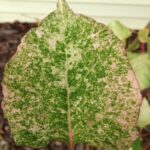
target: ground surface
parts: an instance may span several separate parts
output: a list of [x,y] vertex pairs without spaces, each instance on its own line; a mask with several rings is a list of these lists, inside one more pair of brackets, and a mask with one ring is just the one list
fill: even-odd
[[[16,51],[17,47],[20,42],[23,35],[31,28],[37,26],[37,24],[32,24],[24,23],[24,24],[16,22],[17,23],[11,24],[6,23],[4,24],[0,24],[0,82],[1,82],[3,77],[3,73],[4,67],[6,63]],[[15,146],[15,144],[11,136],[10,131],[7,120],[4,117],[3,112],[1,106],[0,109],[0,150],[31,150],[31,148],[19,147]],[[148,126],[146,130],[145,128],[141,133],[141,137],[143,138],[143,150],[150,150],[150,129]],[[67,148],[65,144],[58,142],[53,142],[52,144],[51,142],[47,148],[43,148],[40,150],[67,150]],[[94,148],[90,148],[89,146],[80,144],[76,146],[76,150],[97,150]],[[143,91],[142,92],[143,96],[147,97],[149,100],[150,103],[150,88]],[[0,102],[2,101],[3,97],[2,92],[2,88],[0,84]]]

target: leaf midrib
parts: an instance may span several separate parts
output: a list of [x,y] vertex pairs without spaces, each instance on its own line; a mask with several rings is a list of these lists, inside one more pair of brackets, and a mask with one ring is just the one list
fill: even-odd
[[73,140],[72,137],[73,139],[72,134],[72,128],[71,117],[71,113],[70,98],[70,93],[68,81],[68,65],[67,56],[67,52],[65,48],[65,60],[66,58],[65,67],[65,76],[66,84],[67,98],[67,109],[68,107],[67,112],[68,127],[68,133],[69,143],[71,144]]

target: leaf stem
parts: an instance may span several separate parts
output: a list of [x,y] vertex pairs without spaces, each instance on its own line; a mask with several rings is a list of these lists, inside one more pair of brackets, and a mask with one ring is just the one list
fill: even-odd
[[145,43],[141,43],[141,53],[144,54],[145,52]]
[[71,130],[69,133],[69,150],[74,150],[73,143],[73,134]]

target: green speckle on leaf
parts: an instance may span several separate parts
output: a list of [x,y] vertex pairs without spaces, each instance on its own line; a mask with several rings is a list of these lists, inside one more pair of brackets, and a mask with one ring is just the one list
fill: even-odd
[[138,131],[136,130],[138,114],[141,102],[140,90],[138,86],[131,67],[125,53],[122,42],[105,26],[85,16],[75,14],[68,6],[64,0],[59,0],[58,9],[53,12],[41,22],[38,28],[33,29],[25,35],[15,55],[6,66],[3,84],[3,89],[5,97],[3,104],[5,114],[9,121],[13,137],[17,144],[35,147],[41,147],[45,146],[50,142],[54,140],[60,140],[69,143],[71,139],[67,136],[73,133],[73,143],[87,143],[94,146],[114,150],[127,150],[138,136]]

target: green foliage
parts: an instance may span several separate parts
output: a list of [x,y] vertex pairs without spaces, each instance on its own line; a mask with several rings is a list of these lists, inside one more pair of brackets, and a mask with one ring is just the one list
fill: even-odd
[[140,43],[138,39],[139,38],[135,38],[135,41],[134,39],[132,43],[128,45],[127,50],[130,51],[135,51],[140,47]]
[[148,48],[148,54],[150,58],[150,38],[148,38],[147,46]]
[[129,37],[131,36],[132,32],[125,26],[118,21],[111,21],[108,25],[108,26],[120,40],[124,41]]
[[141,141],[140,139],[137,139],[134,144],[133,146],[133,150],[142,150],[142,146]]
[[140,109],[141,109],[140,112],[138,123],[138,125],[141,129],[145,127],[150,124],[150,106],[147,100],[145,98],[142,103],[142,105]]
[[145,28],[141,30],[138,32],[138,38],[141,43],[147,43],[149,34],[149,29]]
[[148,54],[144,54],[140,55],[142,54],[128,52],[128,57],[135,73],[140,85],[141,89],[144,89],[149,87],[150,85],[150,56]]
[[47,145],[50,141],[57,140],[63,141],[67,143],[82,143],[88,143],[91,145],[112,150],[126,150],[130,147],[138,135],[136,128],[139,109],[141,104],[139,87],[137,86],[132,69],[124,51],[122,43],[107,27],[89,18],[82,15],[77,15],[72,12],[64,0],[58,0],[58,9],[53,12],[40,23],[39,27],[31,30],[23,39],[16,54],[7,65],[5,69],[5,75],[3,83],[4,95],[4,100],[3,105],[5,114],[8,119],[14,139],[18,145],[26,145],[34,147],[41,147]]

